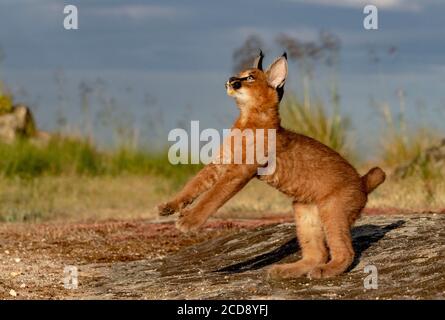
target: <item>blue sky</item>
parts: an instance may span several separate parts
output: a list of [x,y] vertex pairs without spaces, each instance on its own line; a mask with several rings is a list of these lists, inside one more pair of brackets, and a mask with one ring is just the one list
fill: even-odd
[[[232,53],[251,34],[260,35],[267,44],[266,64],[283,51],[273,40],[279,33],[286,33],[305,41],[316,40],[321,29],[336,33],[342,43],[338,74],[342,111],[352,119],[355,130],[354,141],[365,151],[378,140],[372,135],[381,131],[381,123],[375,109],[370,106],[370,99],[388,103],[396,109],[398,105],[397,90],[404,89],[410,121],[443,128],[445,104],[445,30],[444,26],[445,2],[438,0],[336,0],[281,0],[211,1],[207,0],[185,1],[113,1],[0,0],[0,45],[6,56],[0,67],[0,76],[15,94],[17,102],[26,102],[34,109],[40,126],[48,130],[54,129],[57,110],[62,107],[69,122],[80,123],[83,119],[80,112],[79,82],[96,83],[100,77],[108,100],[115,99],[116,113],[123,117],[131,114],[135,126],[140,127],[140,142],[149,141],[150,126],[162,125],[166,130],[194,120],[201,120],[202,127],[228,128],[237,113],[232,100],[225,95],[224,82],[231,74],[233,66]],[[363,28],[363,6],[374,3],[379,9],[379,31],[368,31]],[[63,7],[67,4],[75,4],[79,11],[79,30],[68,31],[63,28]],[[313,92],[322,99],[326,97],[328,78],[326,72],[317,70]],[[297,67],[291,64],[288,90],[298,89],[299,76]],[[378,65],[370,61],[369,49],[374,50],[380,58]],[[396,54],[388,55],[388,49],[393,46],[397,48]],[[62,75],[62,84],[55,82],[55,74]],[[106,140],[107,132],[98,133],[100,140]],[[99,107],[92,101],[93,112],[99,112]],[[159,137],[167,142],[167,135],[161,132]],[[148,96],[152,103],[145,103]],[[162,113],[162,120],[155,114]]]

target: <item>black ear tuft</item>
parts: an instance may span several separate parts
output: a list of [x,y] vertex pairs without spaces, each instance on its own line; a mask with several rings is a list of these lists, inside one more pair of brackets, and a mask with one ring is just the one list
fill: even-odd
[[260,52],[259,54],[255,59],[253,64],[253,68],[256,68],[260,70],[263,70],[262,66],[262,62],[264,57],[264,55],[261,49],[260,48]]
[[281,55],[287,60],[287,53],[285,52]]
[[283,85],[279,87],[276,89],[279,101],[280,103],[284,94],[284,83]]

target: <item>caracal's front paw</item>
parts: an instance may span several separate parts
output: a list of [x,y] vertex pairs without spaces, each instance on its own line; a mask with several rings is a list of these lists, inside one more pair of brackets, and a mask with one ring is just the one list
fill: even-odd
[[206,217],[205,216],[190,212],[186,211],[184,211],[179,218],[176,223],[176,228],[182,232],[185,233],[195,231],[201,227],[205,222],[206,221]]
[[159,205],[158,204],[157,210],[158,208],[158,214],[161,216],[166,216],[171,215],[178,211],[178,208],[171,203],[167,202],[168,203],[163,203]]

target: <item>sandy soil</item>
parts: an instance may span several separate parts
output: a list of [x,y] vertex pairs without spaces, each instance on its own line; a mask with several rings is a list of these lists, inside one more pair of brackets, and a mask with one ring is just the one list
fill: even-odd
[[[347,298],[383,299],[400,298],[445,298],[445,215],[429,213],[418,215],[382,215],[372,212],[360,220],[353,232],[357,258],[350,272],[334,279],[320,280],[299,279],[288,281],[272,281],[265,278],[264,270],[270,264],[281,261],[293,261],[300,256],[294,233],[294,226],[289,218],[267,218],[259,220],[211,220],[203,230],[195,234],[183,235],[176,230],[172,221],[158,222],[141,220],[131,221],[107,221],[95,223],[0,224],[0,299],[108,299],[135,298],[139,299],[212,298],[243,299],[257,298],[266,299],[283,298],[287,299],[314,298],[328,299]],[[369,264],[377,265],[379,276],[379,289],[365,290],[363,282],[365,277],[364,266]],[[64,288],[65,266],[75,266],[78,271],[78,287],[74,289]]]

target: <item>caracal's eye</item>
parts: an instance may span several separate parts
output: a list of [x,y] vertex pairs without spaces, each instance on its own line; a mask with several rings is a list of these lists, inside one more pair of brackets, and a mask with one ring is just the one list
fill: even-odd
[[247,78],[247,81],[254,81],[254,77],[251,75],[250,74]]

